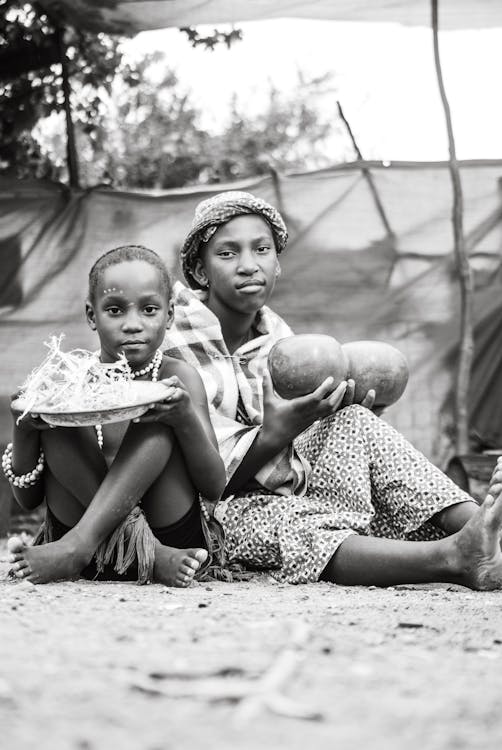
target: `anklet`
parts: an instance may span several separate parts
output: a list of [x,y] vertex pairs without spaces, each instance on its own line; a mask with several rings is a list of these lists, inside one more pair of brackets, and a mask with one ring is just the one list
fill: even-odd
[[[157,382],[161,363],[162,365],[163,354],[161,349],[157,349],[156,353],[150,363],[145,367],[137,371],[131,371],[131,377],[134,379],[150,373],[152,373],[151,378],[151,382]],[[101,424],[96,424],[95,429],[99,448],[102,450],[104,442],[102,426]]]
[[24,488],[35,485],[44,470],[45,461],[43,451],[41,450],[36,467],[31,471],[21,475],[14,474],[12,467],[12,456],[13,446],[12,442],[7,445],[2,457],[2,467],[4,475],[11,484],[19,488]]

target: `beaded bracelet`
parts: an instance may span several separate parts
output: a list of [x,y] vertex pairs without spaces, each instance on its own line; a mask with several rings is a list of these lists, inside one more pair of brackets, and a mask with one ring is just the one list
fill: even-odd
[[2,467],[4,475],[11,484],[19,488],[25,488],[34,485],[38,480],[43,472],[45,463],[43,450],[41,452],[36,467],[31,471],[21,475],[14,474],[12,467],[12,458],[13,444],[9,443],[4,452],[2,458]]

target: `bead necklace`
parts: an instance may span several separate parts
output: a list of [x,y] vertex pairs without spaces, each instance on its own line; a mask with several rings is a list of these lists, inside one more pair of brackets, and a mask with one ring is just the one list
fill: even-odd
[[[161,349],[157,349],[156,353],[148,365],[141,369],[136,371],[131,371],[131,376],[133,380],[141,376],[149,374],[151,371],[151,378],[152,382],[157,382],[160,368],[163,356]],[[95,427],[99,449],[103,450],[104,441],[103,437],[102,424],[96,424]]]
[[152,382],[157,382],[158,378],[159,369],[162,362],[163,355],[161,350],[158,348],[153,358],[148,365],[141,369],[136,371],[131,371],[131,377],[134,379],[152,373]]

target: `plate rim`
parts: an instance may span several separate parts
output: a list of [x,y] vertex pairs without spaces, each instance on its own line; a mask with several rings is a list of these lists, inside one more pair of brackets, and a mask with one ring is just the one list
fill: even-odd
[[[90,416],[94,414],[101,414],[108,413],[112,414],[127,409],[132,409],[152,403],[157,402],[162,399],[143,398],[133,403],[129,403],[111,407],[105,407],[96,409],[84,410],[61,410],[56,407],[52,408],[45,408],[37,409],[35,406],[29,413],[34,413],[43,418],[44,415],[53,416]],[[160,382],[144,381],[137,381],[137,384],[145,382],[151,385],[157,385],[162,386],[167,392],[174,388]],[[20,399],[14,399],[10,406],[13,406]],[[20,411],[25,410],[14,407],[16,411]]]

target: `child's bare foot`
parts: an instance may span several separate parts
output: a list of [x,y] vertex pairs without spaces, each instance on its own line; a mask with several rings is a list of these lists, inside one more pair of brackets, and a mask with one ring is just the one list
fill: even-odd
[[208,557],[208,552],[203,548],[178,549],[165,546],[157,542],[155,550],[154,577],[154,581],[170,586],[181,587],[188,587],[192,582],[196,573]]
[[456,561],[460,575],[460,582],[472,588],[482,590],[502,589],[502,554],[501,550],[502,528],[502,486],[498,481],[498,472],[496,468],[490,484],[489,492],[481,506],[460,531],[451,537],[456,555]]
[[69,580],[78,578],[80,573],[90,559],[78,552],[76,547],[71,538],[66,538],[67,534],[58,541],[38,546],[30,546],[19,536],[11,537],[8,541],[9,562],[13,563],[11,570],[18,579],[26,579],[35,584],[45,583],[58,580]]

